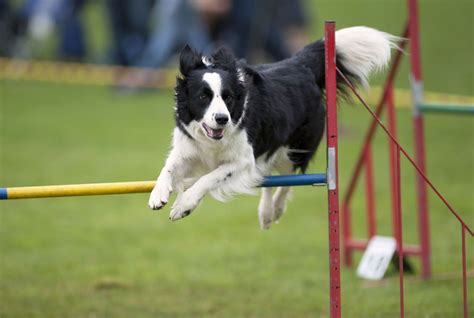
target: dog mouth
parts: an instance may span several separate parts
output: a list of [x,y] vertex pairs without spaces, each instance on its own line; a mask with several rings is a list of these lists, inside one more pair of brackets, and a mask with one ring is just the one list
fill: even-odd
[[224,128],[220,128],[216,129],[210,127],[204,123],[202,125],[208,137],[218,140],[223,138],[224,132]]

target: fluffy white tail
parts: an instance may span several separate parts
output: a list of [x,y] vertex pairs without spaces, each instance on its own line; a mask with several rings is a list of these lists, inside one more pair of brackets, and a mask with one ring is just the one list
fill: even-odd
[[341,63],[347,71],[351,73],[364,86],[368,86],[367,81],[370,74],[381,70],[387,66],[389,62],[392,48],[399,49],[397,43],[402,39],[392,35],[372,28],[361,26],[357,26],[338,30],[335,35],[336,39],[336,51],[339,58],[338,63]]

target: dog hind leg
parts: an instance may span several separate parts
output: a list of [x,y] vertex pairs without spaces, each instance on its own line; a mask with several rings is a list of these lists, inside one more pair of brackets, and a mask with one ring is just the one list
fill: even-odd
[[260,204],[259,202],[258,212],[260,225],[262,229],[268,229],[270,228],[274,213],[273,211],[272,192],[272,188],[262,188],[261,193]]
[[272,220],[276,223],[278,223],[278,221],[284,213],[286,208],[286,203],[290,193],[290,187],[278,187],[272,199],[273,209],[273,215]]
[[[277,223],[278,221],[284,213],[286,208],[286,202],[289,196],[291,187],[278,187],[274,194],[272,199],[273,209],[273,214],[272,221]],[[289,159],[287,153],[285,153],[280,156],[276,166],[276,170],[282,175],[290,174],[294,172],[293,162]]]

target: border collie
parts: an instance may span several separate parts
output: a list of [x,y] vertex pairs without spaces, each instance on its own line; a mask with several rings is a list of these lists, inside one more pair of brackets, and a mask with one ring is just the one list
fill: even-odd
[[[305,47],[292,57],[276,63],[251,66],[244,61],[238,61],[226,49],[219,49],[211,56],[203,56],[187,46],[182,51],[180,57],[180,73],[175,90],[175,111],[176,127],[173,133],[172,149],[151,193],[148,204],[150,208],[156,210],[165,207],[172,191],[179,193],[170,211],[170,219],[174,221],[188,216],[208,193],[217,200],[223,201],[238,193],[252,193],[266,175],[270,175],[275,169],[279,174],[304,173],[322,138],[325,126],[324,88],[325,83],[324,38]],[[336,45],[337,67],[356,84],[367,86],[368,75],[387,66],[392,48],[396,48],[397,37],[368,27],[351,27],[336,32]],[[258,214],[261,228],[266,229],[283,215],[290,187],[278,187],[273,195],[271,188],[262,188]],[[338,91],[344,95],[344,83],[338,78]]]

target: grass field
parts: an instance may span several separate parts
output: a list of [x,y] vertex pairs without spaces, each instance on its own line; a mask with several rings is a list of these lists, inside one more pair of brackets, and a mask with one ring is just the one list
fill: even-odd
[[[172,224],[168,219],[169,207],[158,213],[148,211],[146,194],[99,197],[65,198],[0,202],[0,317],[328,317],[327,206],[325,192],[318,188],[296,188],[283,220],[269,231],[260,231],[257,218],[258,197],[241,196],[224,205],[207,198],[191,217]],[[164,161],[174,120],[172,115],[173,93],[168,91],[129,96],[115,94],[110,88],[8,81],[0,81],[0,186],[11,186],[155,179]],[[422,2],[423,24],[433,30],[423,38],[426,85],[429,89],[464,94],[473,94],[472,65],[472,1],[457,0],[458,7],[447,1]],[[462,312],[460,269],[460,228],[457,222],[434,196],[430,196],[434,280],[421,283],[415,274],[406,278],[406,317],[460,317]],[[470,224],[474,226],[474,123],[471,117],[428,115],[425,120],[429,176]],[[342,269],[343,314],[347,317],[396,317],[398,313],[398,276],[392,271],[380,286],[371,285],[357,277],[353,269]],[[320,1],[318,8],[319,21],[332,17],[341,25],[368,24],[397,33],[404,14],[404,2],[388,1],[383,5],[367,0],[358,5],[345,1]],[[345,188],[369,118],[360,106],[341,105],[340,187]],[[386,138],[378,134],[375,148],[377,207],[381,233],[390,234],[389,193]],[[403,203],[405,235],[408,242],[417,243],[413,170],[403,161]],[[411,114],[409,110],[398,110],[400,140],[411,151]],[[362,236],[365,231],[363,216],[365,206],[363,192],[359,191],[354,202],[354,221],[357,234]],[[459,47],[456,58],[446,56],[437,37]],[[324,171],[325,155],[322,150],[317,156],[310,171]],[[469,278],[470,313],[474,313],[474,280]],[[473,252],[468,254],[468,269],[474,270]],[[453,27],[457,36],[450,36],[444,25]],[[473,250],[473,238],[468,238],[468,252]],[[400,76],[400,86],[406,86],[405,75]],[[463,33],[466,43],[457,40]],[[464,23],[464,29],[457,25],[457,21]],[[416,270],[420,264],[413,260]]]
[[[257,197],[240,197],[226,205],[207,200],[192,217],[173,224],[167,218],[168,209],[155,214],[146,209],[147,195],[140,195],[12,201],[1,203],[0,243],[1,259],[0,313],[8,317],[39,316],[74,317],[187,316],[276,317],[324,315],[327,309],[326,202],[324,190],[298,187],[283,222],[266,233],[259,230],[256,214]],[[7,103],[2,106],[2,185],[50,184],[153,179],[164,161],[172,125],[171,92],[134,97],[113,96],[107,89],[30,83],[2,82],[2,94]],[[466,219],[472,220],[472,176],[473,140],[464,138],[474,132],[471,118],[429,116],[427,120],[428,162],[432,177]],[[343,272],[344,311],[351,317],[385,316],[396,315],[398,299],[396,275],[382,288],[369,288],[349,269]],[[455,316],[461,311],[460,280],[421,282],[407,282],[407,312],[415,318],[424,313],[439,313],[440,317]],[[458,271],[460,267],[459,225],[436,200],[432,198],[433,265],[435,273]],[[361,108],[347,106],[340,109],[344,132],[341,139],[341,184],[346,184],[367,117]],[[384,138],[378,140],[377,174],[382,178],[376,185],[382,231],[388,232],[388,190]],[[413,196],[405,195],[405,236],[412,242],[416,240]],[[407,194],[413,190],[413,172],[406,168],[403,185]],[[320,153],[312,170],[320,172],[324,165],[324,154]],[[406,145],[410,143],[409,129],[401,129],[401,138]],[[409,122],[409,111],[399,111],[400,122]],[[354,211],[362,212],[363,202],[359,194]],[[355,217],[361,233],[363,228],[361,217]],[[469,268],[474,266],[471,254]]]

